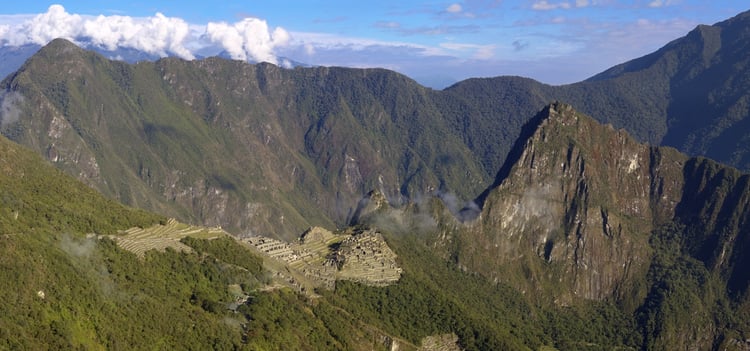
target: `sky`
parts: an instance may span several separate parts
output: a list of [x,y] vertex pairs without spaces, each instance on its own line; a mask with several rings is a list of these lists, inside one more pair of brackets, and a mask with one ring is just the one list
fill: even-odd
[[386,68],[408,75],[424,85],[439,88],[466,78],[511,75],[529,77],[545,83],[557,85],[578,82],[617,64],[645,55],[684,35],[700,24],[713,24],[750,9],[746,0],[565,0],[365,1],[142,1],[136,0],[43,2],[31,0],[7,2],[0,9],[0,45],[11,46],[31,43],[42,45],[58,37],[111,50],[125,48],[141,50],[157,56],[175,56],[192,59],[224,53],[236,59],[290,66],[291,61],[312,65]]

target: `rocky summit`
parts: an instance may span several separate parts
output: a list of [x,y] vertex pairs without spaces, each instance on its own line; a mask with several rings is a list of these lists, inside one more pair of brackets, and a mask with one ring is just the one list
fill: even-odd
[[[703,273],[720,281],[718,290],[742,305],[747,287],[744,271],[737,267],[747,260],[747,254],[741,251],[747,241],[748,178],[735,170],[703,159],[691,159],[671,148],[647,146],[636,141],[624,131],[602,124],[562,103],[555,103],[542,110],[524,129],[530,133],[519,140],[505,165],[498,175],[498,183],[479,199],[484,206],[476,218],[456,226],[455,235],[436,239],[464,269],[481,274],[492,281],[509,283],[528,296],[567,306],[582,300],[616,301],[627,309],[643,308],[653,302],[653,287],[647,286],[657,270],[663,269],[663,250],[704,267]],[[681,344],[706,346],[714,337],[697,336],[713,328],[695,325],[692,336],[682,335]],[[668,247],[664,246],[665,232],[674,231],[684,238]],[[704,301],[709,311],[715,307],[711,301]]]
[[[479,217],[469,224],[464,236],[475,241],[460,255],[462,264],[482,270],[493,280],[503,279],[502,268],[512,263],[525,267],[531,273],[522,279],[525,289],[539,289],[544,286],[556,287],[556,298],[562,303],[576,297],[601,300],[623,292],[617,290],[628,280],[645,275],[649,260],[648,237],[654,226],[672,218],[682,190],[681,171],[686,158],[673,150],[654,148],[638,143],[624,131],[600,124],[591,118],[577,112],[569,105],[558,103],[549,106],[529,123],[534,132],[517,144],[519,153],[509,160],[507,175],[498,186],[490,191]],[[492,257],[494,264],[488,265],[474,258]]]

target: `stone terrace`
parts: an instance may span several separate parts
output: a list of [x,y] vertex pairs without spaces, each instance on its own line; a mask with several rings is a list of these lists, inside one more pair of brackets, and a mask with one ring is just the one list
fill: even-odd
[[165,225],[158,224],[148,228],[141,228],[137,227],[131,228],[116,235],[112,235],[106,236],[112,239],[122,248],[135,253],[138,257],[143,258],[148,250],[153,250],[164,251],[167,247],[180,251],[191,251],[191,248],[181,243],[180,240],[185,237],[190,236],[201,238],[215,238],[229,234],[219,228],[209,228],[189,225],[177,222],[175,219],[169,219]]

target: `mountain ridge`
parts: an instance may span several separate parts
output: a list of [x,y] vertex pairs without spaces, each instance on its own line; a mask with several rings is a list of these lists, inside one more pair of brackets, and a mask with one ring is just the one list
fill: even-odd
[[[475,218],[458,225],[450,216],[441,216],[436,228],[454,228],[447,231],[439,231],[429,240],[464,270],[478,273],[490,281],[510,284],[531,299],[562,306],[575,306],[583,301],[607,301],[617,304],[622,311],[638,316],[643,324],[646,348],[690,348],[709,349],[729,340],[726,335],[747,332],[748,326],[736,320],[748,304],[748,274],[741,267],[749,259],[743,250],[748,244],[748,209],[750,205],[750,178],[735,169],[701,158],[690,158],[672,148],[649,146],[638,142],[623,130],[616,130],[574,110],[571,105],[555,103],[541,111],[526,127],[534,131],[516,145],[524,145],[516,159],[499,174],[497,184],[487,190],[482,209]],[[675,293],[678,289],[698,289],[687,292]],[[693,310],[694,320],[686,316]]]
[[[131,65],[89,55],[71,44],[64,49],[76,53],[77,66],[94,63],[98,72],[83,79],[84,69],[41,73],[56,64],[50,55],[48,62],[25,66],[23,70],[42,71],[35,76],[59,76],[57,82],[32,83],[15,74],[6,80],[3,106],[24,106],[22,89],[38,91],[37,99],[46,100],[59,115],[54,124],[25,126],[3,117],[3,134],[32,147],[109,196],[183,219],[224,227],[246,233],[274,234],[275,228],[284,227],[278,235],[290,240],[311,225],[339,226],[348,222],[361,198],[376,188],[396,204],[433,193],[454,193],[463,199],[476,198],[492,182],[527,120],[550,101],[564,101],[602,122],[626,129],[639,140],[675,146],[691,155],[705,154],[743,169],[743,121],[749,121],[742,107],[747,98],[726,91],[741,91],[743,69],[733,81],[736,88],[717,88],[717,78],[706,84],[704,78],[741,64],[745,58],[731,53],[749,38],[741,29],[749,16],[742,14],[713,26],[701,26],[650,55],[616,67],[586,81],[563,86],[548,86],[522,76],[464,80],[440,92],[425,88],[408,78],[386,70],[315,67],[286,70],[267,64],[252,65],[213,58],[190,62],[171,58]],[[111,136],[134,128],[142,131],[122,139],[122,145],[138,139],[151,146],[118,162],[118,152],[96,156],[92,148],[105,152]],[[49,136],[66,129],[66,123],[89,135],[68,146],[76,136],[53,144]],[[198,160],[201,148],[235,160],[218,165]],[[241,176],[248,167],[256,180],[272,184],[252,188]],[[104,101],[121,101],[108,109],[85,96]],[[126,121],[127,127],[115,127],[109,116]],[[228,213],[255,217],[254,225]],[[220,76],[228,78],[234,88],[214,81]],[[689,94],[689,90],[710,96],[713,102]],[[98,126],[112,124],[106,138]],[[303,199],[291,189],[310,191]],[[172,150],[167,163],[163,153],[153,150]],[[39,60],[56,46],[52,45],[37,56]],[[66,72],[79,76],[74,79],[59,74]],[[263,160],[265,167],[248,166]],[[85,118],[75,120],[67,110]],[[710,132],[699,124],[714,125]],[[287,201],[304,205],[279,205]],[[715,45],[720,38],[729,44]]]
[[[317,306],[286,290],[259,293],[243,310],[267,324],[217,331],[239,349],[245,334],[266,345],[307,345],[291,326],[268,305],[298,317],[330,348],[373,344],[378,338],[403,337],[413,349],[426,336],[455,332],[460,345],[469,349],[587,348],[694,349],[743,348],[750,333],[750,275],[746,270],[750,240],[750,176],[730,166],[684,154],[673,148],[642,143],[643,138],[691,140],[692,145],[712,144],[704,125],[743,138],[742,66],[730,71],[726,63],[742,65],[747,14],[717,25],[700,27],[643,61],[634,62],[591,81],[563,87],[546,86],[529,79],[514,77],[470,80],[440,92],[426,89],[407,77],[382,69],[308,68],[285,70],[269,64],[254,65],[215,58],[192,62],[172,58],[132,65],[111,61],[60,39],[49,44],[3,83],[1,130],[59,167],[113,198],[192,221],[225,228],[239,237],[261,234],[292,240],[308,226],[378,228],[398,258],[400,282],[376,288],[345,281],[330,291],[321,291]],[[153,275],[107,240],[91,245],[99,249],[91,262],[110,264],[93,272],[133,287],[147,284],[155,295],[168,296],[148,276],[165,278],[165,267],[183,267],[179,280],[201,282],[197,287],[176,283],[180,309],[197,314],[203,323],[223,314],[222,305],[231,296],[225,284],[240,276],[248,285],[264,278],[238,275],[219,260],[170,250],[145,255]],[[76,330],[76,318],[51,312],[55,325],[35,324],[43,334],[60,343],[82,340],[113,343],[116,338],[98,334],[89,322]],[[34,233],[34,223],[63,223],[70,218],[85,224],[92,220],[58,212],[54,206],[39,211],[24,231]],[[0,220],[16,226],[25,202],[10,201]],[[39,242],[26,245],[61,261],[59,250]],[[0,245],[24,259],[26,251],[13,251],[13,235],[0,238]],[[462,209],[452,192],[477,201]],[[548,104],[543,101],[558,94],[573,101]],[[577,105],[605,112],[596,120]],[[23,303],[41,299],[28,286]],[[27,192],[39,198],[38,182],[29,182]],[[355,258],[359,249],[355,243],[345,253]],[[28,259],[29,266],[42,271],[41,263]],[[682,99],[669,100],[663,94],[678,94]],[[193,243],[197,247],[211,247],[212,242]],[[350,338],[351,326],[363,327]],[[718,38],[734,44],[717,46]],[[58,240],[50,232],[42,240]]]
[[[480,188],[488,174],[456,134],[449,131],[448,123],[431,100],[429,91],[406,77],[384,70],[356,70],[325,67],[287,70],[268,64],[253,65],[215,58],[192,62],[171,58],[133,65],[109,61],[97,54],[86,52],[63,40],[56,40],[30,59],[21,71],[5,81],[6,96],[21,96],[13,106],[27,117],[16,121],[3,118],[4,134],[41,152],[58,165],[109,196],[188,221],[195,220],[210,226],[219,225],[240,233],[269,233],[290,239],[314,224],[332,227],[345,224],[360,198],[372,189],[379,189],[395,201],[441,189],[463,192],[464,197]],[[42,106],[43,112],[35,112],[33,106]]]

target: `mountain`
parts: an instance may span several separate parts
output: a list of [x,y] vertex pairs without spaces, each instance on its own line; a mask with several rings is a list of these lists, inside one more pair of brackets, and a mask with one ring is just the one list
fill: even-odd
[[[219,318],[190,303],[181,289],[192,289],[180,282],[180,278],[212,288],[225,288],[224,283],[209,284],[208,272],[219,273],[215,266],[205,265],[206,273],[201,272],[199,260],[173,253],[162,256],[152,255],[145,264],[106,239],[96,240],[96,234],[115,234],[120,230],[138,226],[145,227],[166,220],[160,216],[125,207],[102,196],[93,190],[51,166],[35,153],[0,137],[0,187],[2,195],[0,214],[0,275],[4,283],[0,285],[0,291],[6,298],[0,303],[4,312],[0,322],[0,349],[64,349],[75,348],[102,349],[151,347],[156,344],[194,343],[207,346],[214,342],[214,337],[226,338],[221,342],[231,342],[227,337],[234,334],[238,343],[240,339],[238,330],[216,328]],[[218,290],[211,298],[227,295]],[[173,326],[169,334],[162,329],[167,325]]]
[[[564,101],[601,122],[624,128],[640,141],[673,146],[690,155],[704,155],[743,169],[750,168],[746,159],[744,91],[746,30],[750,15],[745,13],[712,26],[701,26],[650,55],[620,65],[582,82],[563,86],[548,86],[520,76],[465,80],[440,92],[425,88],[406,77],[386,70],[315,67],[284,69],[268,64],[251,64],[214,58],[188,62],[173,58],[134,64],[110,61],[62,40],[53,41],[3,82],[1,133],[40,152],[59,166],[112,198],[174,217],[211,226],[220,225],[239,235],[260,234],[292,240],[309,226],[342,227],[349,223],[360,199],[377,189],[393,203],[405,203],[429,194],[456,195],[459,204],[480,194],[493,179],[528,119],[551,101]],[[30,117],[19,119],[16,110]]]
[[218,224],[238,234],[268,233],[290,240],[312,224],[332,227],[344,225],[360,198],[372,189],[380,189],[394,201],[443,189],[455,190],[466,199],[476,193],[490,177],[448,123],[430,97],[430,90],[403,76],[384,70],[358,70],[334,68],[281,69],[269,64],[254,65],[215,58],[196,61],[169,59],[132,65],[105,59],[61,39],[43,48],[4,83],[3,134],[40,152],[61,168],[104,193],[125,203],[212,226]]
[[487,280],[509,284],[532,300],[562,306],[575,306],[583,301],[602,301],[616,304],[622,313],[632,314],[641,329],[644,349],[711,349],[730,342],[750,331],[744,316],[750,303],[748,299],[747,246],[750,239],[750,175],[702,158],[689,158],[671,148],[650,146],[639,143],[624,131],[604,125],[564,104],[556,103],[544,109],[524,127],[525,131],[498,176],[498,184],[487,190],[481,212],[473,220],[458,224],[452,216],[442,216],[437,228],[448,228],[432,239],[448,258],[467,271],[479,273]]
[[[747,51],[750,46],[750,12],[744,12],[730,19],[710,26],[700,25],[683,37],[675,40],[653,53],[616,66],[581,82],[560,86],[550,86],[528,79],[516,77],[503,77],[466,80],[446,89],[446,93],[464,101],[475,109],[482,120],[494,118],[499,123],[511,117],[513,112],[529,117],[550,101],[563,101],[603,123],[611,123],[618,128],[624,128],[640,141],[656,145],[672,146],[689,155],[709,157],[744,170],[750,170],[750,157],[746,141],[749,135],[748,84],[750,74]],[[489,137],[482,137],[481,130],[474,130],[471,135],[479,135],[478,143],[492,149],[508,141],[497,141]],[[519,124],[511,122],[507,134],[516,135],[520,130]]]
[[[0,291],[5,297],[0,304],[0,349],[58,350],[75,348],[100,350],[123,349],[266,349],[271,348],[321,350],[342,349],[382,349],[403,340],[382,332],[318,297],[314,308],[263,267],[263,258],[220,230],[182,225],[158,215],[126,207],[107,198],[55,168],[35,153],[0,136],[0,279]],[[160,250],[159,245],[169,240],[170,230],[178,230],[182,240]]]
[[[0,47],[0,74],[0,78],[4,78],[21,68],[23,63],[37,52],[42,46],[35,44],[23,44],[25,45],[15,46],[7,45]],[[84,42],[80,47],[86,50],[94,51],[111,60],[122,61],[133,64],[143,61],[156,61],[160,59],[160,56],[148,53],[135,49],[122,47],[111,50],[94,45],[86,45]],[[279,61],[282,62],[284,67],[292,68],[297,67],[313,67],[311,65],[285,57],[279,57]],[[225,50],[215,55],[210,55],[228,59],[232,58]],[[196,59],[203,59],[208,57],[197,52]],[[258,62],[248,61],[252,63],[260,63]]]
[[[394,347],[416,349],[436,335],[467,350],[497,349],[520,350],[553,347],[560,350],[629,348],[639,349],[744,347],[749,328],[745,314],[748,309],[746,261],[750,176],[706,159],[690,158],[673,149],[640,145],[624,131],[605,126],[563,104],[553,104],[528,122],[494,185],[487,190],[475,219],[458,222],[444,202],[433,199],[391,210],[384,195],[371,193],[369,204],[360,206],[358,221],[388,228],[385,238],[396,254],[404,275],[394,284],[374,287],[355,282],[339,281],[333,290],[319,289],[313,301],[284,288],[284,279],[275,280],[257,255],[230,238],[182,240],[194,252],[150,251],[139,257],[119,245],[125,228],[165,222],[164,218],[118,205],[51,167],[34,153],[1,139],[3,202],[0,249],[7,290],[4,305],[3,339],[7,348],[109,348],[160,345],[175,349],[186,343],[214,348],[363,349]],[[226,308],[239,292],[249,297],[233,311]]]
[[[213,58],[190,62],[172,58],[134,64],[112,61],[62,40],[52,41],[2,83],[1,133],[43,155],[49,162],[111,198],[187,222],[223,228],[238,238],[262,236],[293,241],[308,227],[343,228],[335,234],[381,232],[344,243],[304,237],[299,241],[318,250],[314,259],[290,248],[285,255],[308,258],[308,262],[280,264],[232,239],[179,241],[194,251],[147,251],[145,264],[118,245],[128,236],[157,221],[169,228],[163,217],[128,209],[90,193],[59,192],[83,187],[52,171],[37,158],[23,158],[33,169],[7,163],[3,202],[5,278],[27,287],[4,329],[9,348],[42,348],[32,340],[54,340],[57,347],[116,348],[119,332],[96,325],[136,325],[146,337],[124,339],[127,344],[179,346],[179,338],[214,347],[356,349],[399,347],[416,350],[428,338],[445,339],[466,349],[747,349],[750,330],[747,263],[750,176],[732,167],[679,151],[719,152],[743,169],[744,107],[746,13],[712,26],[702,26],[646,57],[623,64],[583,82],[557,88],[519,77],[467,80],[440,92],[425,88],[406,77],[386,70],[313,67],[292,69]],[[370,238],[394,251],[380,265],[400,268],[379,286],[364,285],[355,272],[374,264],[362,258]],[[128,288],[121,313],[109,294],[94,289],[109,279]],[[46,299],[50,285],[62,300],[24,315],[24,309]],[[234,291],[248,296],[235,313],[226,310]],[[294,284],[322,272],[331,278],[323,285]],[[80,265],[66,254],[95,249]],[[180,321],[172,332],[163,329],[169,319]],[[196,323],[204,332],[192,335],[188,323]],[[327,285],[339,275],[353,279]],[[545,105],[551,98],[569,102]],[[224,330],[219,319],[236,327]],[[77,305],[74,296],[91,303]]]
[[[0,137],[0,253],[0,291],[5,297],[0,304],[0,349],[185,349],[189,348],[248,350],[266,349],[343,350],[430,350],[425,348],[477,350],[495,349],[512,350],[538,349],[565,339],[570,344],[622,345],[622,339],[613,332],[633,333],[627,318],[604,308],[583,309],[574,314],[529,304],[519,293],[503,285],[494,285],[445,263],[431,249],[413,237],[387,234],[387,243],[396,250],[404,273],[397,282],[374,286],[344,280],[333,289],[297,292],[271,258],[216,229],[187,226],[141,210],[128,208],[106,198],[50,165],[35,153]],[[345,267],[358,261],[341,255],[342,273],[351,274]],[[353,257],[369,239],[347,248]],[[589,320],[598,321],[599,328],[578,328]],[[562,322],[572,329],[549,332]],[[162,246],[178,235],[182,239]]]

